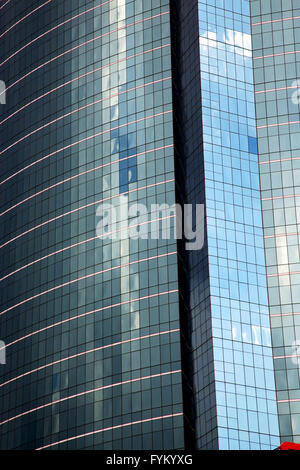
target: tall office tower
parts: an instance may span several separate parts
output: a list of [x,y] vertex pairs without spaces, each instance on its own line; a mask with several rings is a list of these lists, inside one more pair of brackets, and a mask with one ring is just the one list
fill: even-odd
[[278,441],[278,423],[274,381],[263,240],[254,95],[249,1],[219,0],[178,1],[177,18],[173,20],[177,28],[179,66],[174,95],[177,104],[175,114],[178,124],[175,136],[178,142],[179,166],[183,168],[184,177],[177,177],[185,201],[192,204],[204,202],[206,209],[206,242],[203,250],[186,253],[184,260],[187,276],[187,310],[191,318],[191,355],[194,396],[196,447],[203,449],[220,449],[275,448]]
[[[1,368],[1,448],[90,449],[185,448],[183,414],[176,242],[167,240],[98,239],[96,229],[104,203],[124,208],[118,216],[119,222],[127,204],[175,202],[169,2],[165,0],[141,1],[116,0],[104,1],[62,0],[19,2],[12,0],[1,8],[1,77],[7,84],[6,102],[1,115],[1,337],[7,345],[7,364]],[[124,232],[125,228],[122,223],[115,228]]]
[[299,354],[300,336],[300,267],[299,250],[300,196],[300,168],[299,91],[300,63],[299,59],[300,41],[300,3],[296,0],[279,0],[259,1],[251,1],[254,64],[261,186],[264,231],[271,323],[281,439],[300,443],[300,393],[299,374],[300,358]]
[[[6,345],[6,364],[0,364],[0,445],[2,449],[273,449],[279,445],[263,241],[255,117],[249,0],[92,0],[47,0],[21,2],[5,0],[0,3],[0,76],[7,88],[0,90],[1,106],[0,131],[1,185],[0,280],[1,289],[0,338]],[[174,214],[155,213],[151,220],[131,218],[131,238],[127,232],[127,208],[176,203],[205,206],[204,246],[188,252],[185,242],[162,236],[158,223],[175,225]],[[104,233],[108,203],[114,208],[116,219],[112,233]]]

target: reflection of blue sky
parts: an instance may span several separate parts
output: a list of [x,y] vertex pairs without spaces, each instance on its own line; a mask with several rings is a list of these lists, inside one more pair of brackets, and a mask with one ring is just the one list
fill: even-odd
[[[203,107],[205,141],[213,141],[218,144],[247,152],[249,148],[249,137],[256,138],[256,130],[254,96],[251,42],[251,35],[247,33],[221,28],[218,32],[206,30],[199,37],[201,60],[202,101]],[[210,129],[213,129],[214,135],[207,139]]]
[[[250,25],[249,0],[199,0],[199,35],[205,176],[206,204],[212,322],[214,341],[214,351],[218,423],[221,429],[219,443],[221,448],[249,448],[247,443],[238,443],[239,438],[231,439],[232,428],[271,436],[270,440],[266,439],[267,448],[276,447],[278,431],[277,410],[271,345],[262,225],[256,133],[256,117],[254,99],[252,49]],[[256,394],[260,394],[266,410],[266,382],[270,393],[268,399],[268,412],[257,414]],[[257,440],[257,434],[249,437],[253,449]],[[239,386],[244,387],[241,393],[236,392]],[[228,392],[232,384],[232,393]]]
[[253,85],[252,59],[251,40],[250,36],[248,34],[231,31],[227,31],[221,40],[217,39],[217,33],[207,31],[205,34],[199,37],[201,57],[201,61],[205,63],[208,62],[205,57],[209,58],[209,69],[208,71],[217,75]]
[[215,31],[207,31],[201,34],[200,35],[200,42],[201,46],[205,46],[222,50],[226,50],[227,53],[231,53],[248,57],[252,57],[252,50],[251,35],[247,33],[222,28],[221,30]]

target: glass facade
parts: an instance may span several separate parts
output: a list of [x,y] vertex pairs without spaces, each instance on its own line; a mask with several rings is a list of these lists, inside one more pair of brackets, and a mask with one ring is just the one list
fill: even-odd
[[299,96],[300,56],[300,6],[298,0],[253,0],[251,4],[257,121],[259,144],[260,174],[266,258],[273,348],[281,440],[300,442],[300,393],[299,374],[300,358],[299,354],[300,336],[300,261],[299,254],[300,194],[300,163]]
[[181,2],[174,21],[177,25],[179,66],[179,90],[174,94],[179,103],[175,108],[176,119],[179,123],[175,137],[181,146],[178,157],[183,156],[178,166],[183,169],[184,177],[177,176],[181,198],[189,203],[205,202],[205,246],[202,251],[185,254],[184,260],[187,276],[186,301],[191,327],[193,410],[197,449],[271,449],[279,446],[278,421],[270,329],[262,222],[254,92],[251,38],[250,1],[219,0]]
[[261,211],[254,98],[249,1],[215,0],[198,0],[203,129],[203,152],[205,172],[206,209],[212,333],[217,423],[220,449],[271,449],[278,444],[278,423],[274,379],[266,280]]
[[106,1],[71,0],[53,1],[10,2],[1,10],[1,77],[7,84],[7,104],[1,108],[1,289],[0,336],[7,348],[7,363],[0,371],[1,414],[0,421],[1,448],[97,449],[184,448],[181,358],[176,240],[119,240],[99,239],[96,234],[97,210],[102,201],[113,202],[117,208],[126,202],[150,204],[175,201],[169,1],[116,0]]
[[[257,1],[241,0],[97,0],[32,0],[28,2],[8,1],[0,7],[0,76],[6,85],[6,105],[1,107],[0,124],[0,220],[0,286],[1,290],[0,337],[6,344],[6,366],[0,366],[0,448],[5,449],[273,449],[279,445],[278,424],[268,302],[261,203],[251,38],[250,3],[257,8]],[[127,206],[137,204],[205,204],[204,247],[197,251],[186,251],[183,243],[174,239],[126,236]],[[116,229],[110,237],[100,236],[97,230],[104,204],[112,204],[117,214]],[[170,217],[171,228],[175,227],[175,217]],[[284,354],[281,343],[276,355]],[[146,232],[153,228],[145,221]]]

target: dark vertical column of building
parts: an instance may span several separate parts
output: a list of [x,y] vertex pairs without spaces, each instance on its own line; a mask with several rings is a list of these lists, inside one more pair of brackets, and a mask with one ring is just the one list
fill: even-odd
[[[173,32],[172,33],[173,73],[173,91],[175,111],[175,150],[177,199],[179,203],[196,205],[205,203],[204,159],[203,152],[200,65],[199,34],[198,19],[198,2],[194,0],[171,2]],[[205,244],[201,250],[193,251],[186,251],[184,243],[180,244],[179,249],[181,262],[181,322],[188,348],[182,348],[183,352],[187,350],[186,365],[186,372],[188,376],[189,385],[185,399],[185,407],[189,406],[189,411],[195,430],[195,444],[198,449],[218,449],[218,444],[212,335],[206,224],[202,224],[205,231]]]

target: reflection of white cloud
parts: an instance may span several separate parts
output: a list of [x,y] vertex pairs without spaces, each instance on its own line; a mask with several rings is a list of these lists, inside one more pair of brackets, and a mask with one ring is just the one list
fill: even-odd
[[[239,341],[247,343],[251,343],[257,345],[266,346],[271,347],[271,329],[263,326],[256,326],[252,325],[251,329],[247,326],[241,325],[236,326],[236,323],[232,328],[232,341]],[[300,341],[299,343],[299,349],[300,347]],[[300,357],[299,360],[300,363]]]
[[224,44],[227,44],[231,46],[231,51],[238,55],[242,55],[246,57],[252,57],[252,50],[251,35],[249,34],[238,31],[228,29],[223,33],[222,37],[215,32],[211,31],[207,31],[199,38],[201,46],[206,46],[212,48],[220,49],[224,49]]
[[249,51],[253,50],[252,49],[251,39],[251,35],[237,31],[235,31],[227,29],[226,32],[226,37],[227,35],[225,42],[234,46],[237,46],[248,50]]
[[216,42],[217,36],[216,32],[210,31],[206,31],[208,32],[203,35],[199,37],[201,37],[205,38],[207,36],[208,39],[215,40]]
[[288,265],[289,263],[288,251],[287,246],[282,246],[280,247],[276,247],[277,255],[277,260],[279,265]]
[[247,332],[242,332],[242,338],[244,342],[248,342],[248,339]]

